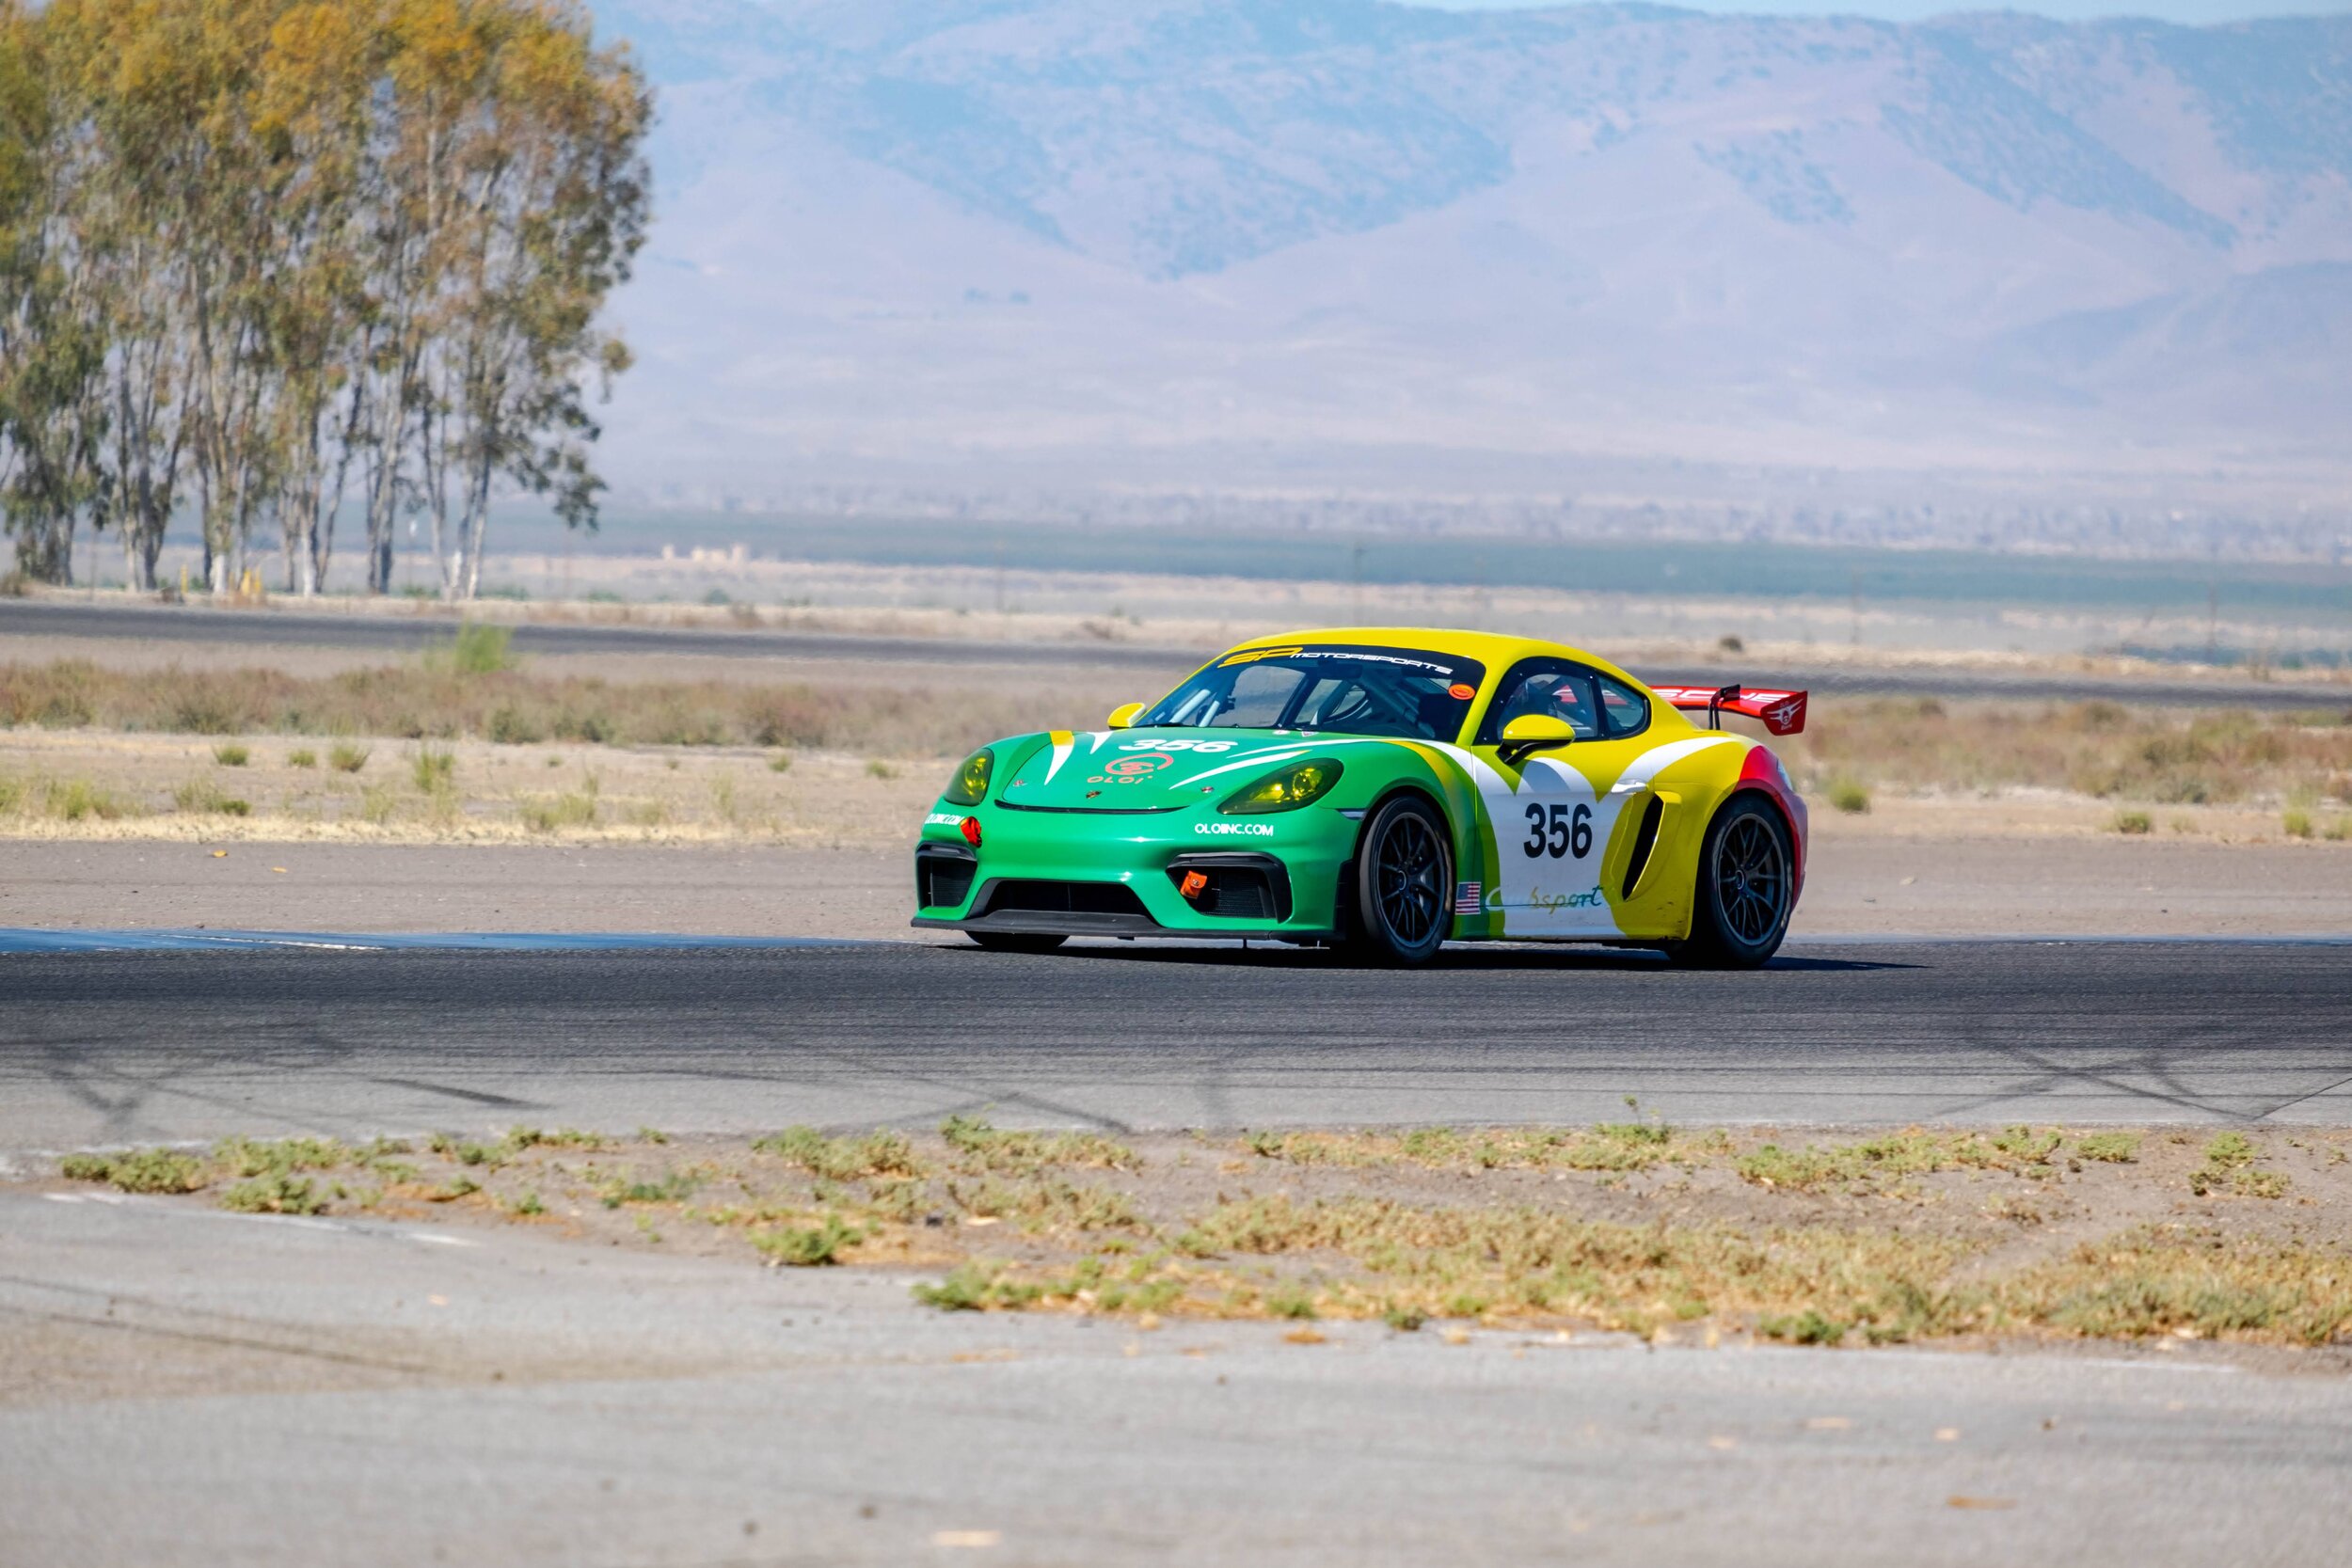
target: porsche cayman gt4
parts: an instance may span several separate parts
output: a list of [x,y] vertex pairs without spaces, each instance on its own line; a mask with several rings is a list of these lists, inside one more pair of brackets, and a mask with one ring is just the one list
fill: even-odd
[[1216,657],[1155,704],[1120,707],[1103,730],[1015,736],[972,753],[925,819],[915,852],[917,927],[962,929],[984,946],[1041,952],[1072,937],[1241,937],[1347,946],[1381,962],[1422,963],[1448,941],[1563,941],[1657,947],[1691,964],[1746,967],[1763,963],[1781,944],[1803,884],[1807,810],[1769,745],[1721,728],[1724,713],[1748,716],[1775,736],[1803,730],[1804,691],[1650,687],[1605,659],[1556,643],[1485,633],[1350,627],[1252,641]]

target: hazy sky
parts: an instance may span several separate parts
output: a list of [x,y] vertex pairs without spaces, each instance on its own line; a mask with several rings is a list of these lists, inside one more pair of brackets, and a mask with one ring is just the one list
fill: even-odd
[[[2068,20],[2122,15],[2152,17],[2182,24],[2198,24],[2291,14],[2338,14],[2352,10],[2348,0],[2049,0],[2028,5],[1971,4],[1964,0],[1664,0],[1690,9],[1731,13],[1813,14],[1839,13],[1905,21],[1959,11],[2011,9]],[[1553,0],[1422,0],[1456,9],[1489,8],[1547,3]]]

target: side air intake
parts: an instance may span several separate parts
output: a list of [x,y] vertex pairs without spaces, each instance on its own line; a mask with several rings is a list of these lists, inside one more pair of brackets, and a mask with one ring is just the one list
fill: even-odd
[[1653,793],[1645,805],[1629,855],[1621,892],[1621,899],[1630,899],[1653,851],[1662,818],[1662,801]]

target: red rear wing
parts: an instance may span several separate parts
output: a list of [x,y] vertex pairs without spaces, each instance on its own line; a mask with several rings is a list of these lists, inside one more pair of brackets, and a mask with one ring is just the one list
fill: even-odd
[[1760,720],[1772,736],[1786,736],[1801,733],[1804,728],[1808,692],[1801,690],[1752,689],[1734,684],[1718,689],[1662,686],[1651,688],[1659,697],[1681,711],[1708,713],[1708,727],[1719,727],[1721,712],[1730,712]]

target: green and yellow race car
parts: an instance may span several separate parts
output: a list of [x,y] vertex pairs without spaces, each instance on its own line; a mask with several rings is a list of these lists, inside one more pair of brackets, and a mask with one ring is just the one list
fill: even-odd
[[1102,731],[1033,733],[991,744],[967,757],[925,821],[915,853],[917,927],[961,929],[987,947],[1045,952],[1072,936],[1245,938],[1343,945],[1379,962],[1422,963],[1447,941],[1569,941],[1657,948],[1693,965],[1758,966],[1780,946],[1802,886],[1807,811],[1769,747],[1719,728],[1725,711],[1757,719],[1772,736],[1801,731],[1807,699],[1803,691],[1649,687],[1608,661],[1560,644],[1496,634],[1395,628],[1343,628],[1255,640],[1216,657],[1155,704],[1120,706]]

